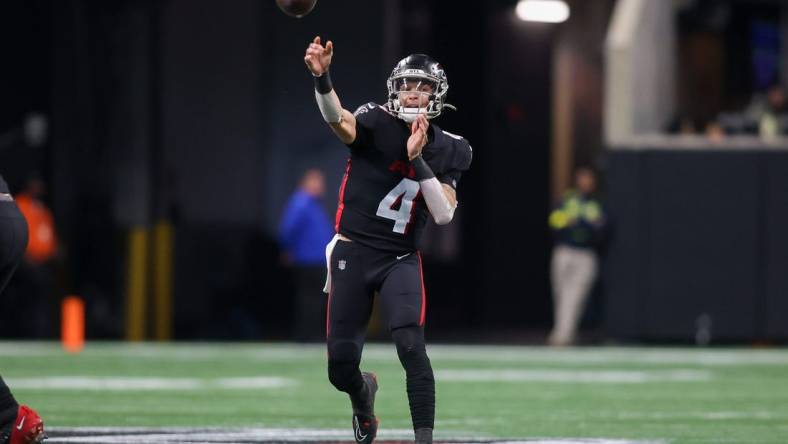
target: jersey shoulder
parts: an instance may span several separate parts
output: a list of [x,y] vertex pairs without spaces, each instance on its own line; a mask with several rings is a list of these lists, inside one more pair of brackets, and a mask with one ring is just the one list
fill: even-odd
[[379,139],[391,131],[392,125],[392,117],[388,112],[386,108],[373,102],[369,102],[358,107],[353,114],[355,119],[356,133],[356,137],[353,143],[346,145],[353,150],[372,147],[377,139]]
[[463,137],[459,135],[439,128],[439,129],[443,136],[450,169],[461,171],[465,171],[469,169],[472,161],[473,151],[469,142]]
[[369,102],[358,107],[353,113],[353,114],[357,121],[366,127],[370,128],[372,127],[381,120],[382,116],[389,114],[386,108],[373,102]]

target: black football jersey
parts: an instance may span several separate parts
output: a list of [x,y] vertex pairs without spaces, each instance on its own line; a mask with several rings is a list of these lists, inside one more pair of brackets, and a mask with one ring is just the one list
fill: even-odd
[[[356,119],[356,138],[353,143],[348,145],[350,152],[346,170],[339,193],[339,201],[336,216],[336,230],[350,239],[373,248],[400,253],[419,249],[419,241],[429,215],[419,184],[415,179],[415,172],[407,156],[407,140],[411,134],[410,125],[389,113],[385,107],[372,103],[359,107],[354,114]],[[463,172],[469,168],[472,158],[472,151],[468,142],[462,137],[442,130],[431,122],[428,133],[428,142],[423,149],[422,156],[433,171],[440,182],[456,187]]]

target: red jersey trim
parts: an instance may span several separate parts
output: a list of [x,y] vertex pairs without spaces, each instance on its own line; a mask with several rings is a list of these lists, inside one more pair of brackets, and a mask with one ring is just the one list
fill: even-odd
[[420,317],[419,322],[419,326],[423,326],[425,324],[426,312],[426,292],[424,284],[423,272],[421,252],[417,252],[419,263],[419,268],[421,284],[422,296]]
[[326,315],[326,338],[328,338],[330,334],[330,313],[331,303],[333,292],[333,283],[332,283],[327,300]]
[[342,215],[344,208],[344,198],[345,190],[348,179],[351,169],[352,164],[352,160],[348,158],[346,169],[340,188],[339,193],[338,205],[335,220],[335,231],[339,233],[339,228]]

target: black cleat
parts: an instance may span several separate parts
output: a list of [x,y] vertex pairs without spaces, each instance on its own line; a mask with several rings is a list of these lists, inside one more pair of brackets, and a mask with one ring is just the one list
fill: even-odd
[[355,441],[360,444],[369,444],[373,442],[376,436],[379,421],[374,414],[374,406],[375,396],[378,389],[377,379],[374,373],[366,372],[362,372],[362,377],[364,381],[366,389],[366,395],[362,402],[357,403],[353,403],[353,425]]

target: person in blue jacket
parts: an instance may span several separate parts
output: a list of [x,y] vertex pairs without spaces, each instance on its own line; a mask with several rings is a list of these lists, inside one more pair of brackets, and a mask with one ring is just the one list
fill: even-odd
[[333,227],[321,201],[325,193],[325,176],[321,170],[312,168],[306,171],[301,180],[298,188],[292,195],[287,203],[280,222],[279,231],[279,241],[285,263],[292,268],[296,291],[295,310],[296,314],[295,327],[295,338],[300,341],[307,342],[323,340],[325,335],[325,296],[322,292],[325,275],[325,247],[331,240],[334,234]]

